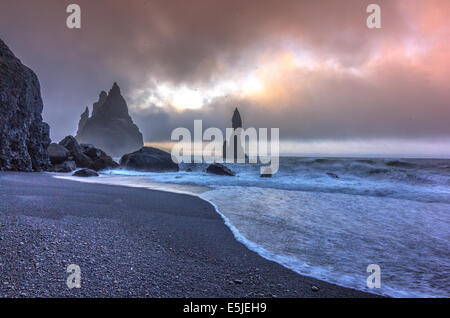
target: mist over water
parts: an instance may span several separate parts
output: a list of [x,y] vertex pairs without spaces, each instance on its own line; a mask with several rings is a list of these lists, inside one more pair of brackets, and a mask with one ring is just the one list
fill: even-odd
[[[205,173],[206,164],[181,165],[181,171],[176,173],[146,173],[116,170],[107,172],[97,181],[147,187],[195,194],[213,203],[229,224],[237,238],[262,255],[300,273],[345,286],[396,297],[450,296],[449,276],[450,268],[450,160],[412,159],[350,159],[281,157],[279,173],[270,178],[259,178],[259,165],[226,165],[237,173],[236,177],[217,176]],[[381,268],[381,289],[367,289],[366,284],[368,264],[378,264]],[[190,167],[193,172],[185,172]]]

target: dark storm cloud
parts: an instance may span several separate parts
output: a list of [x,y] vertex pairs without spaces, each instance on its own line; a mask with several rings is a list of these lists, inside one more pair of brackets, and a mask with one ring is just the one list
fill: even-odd
[[[280,128],[283,139],[333,139],[360,137],[391,137],[450,136],[450,130],[444,118],[449,118],[449,89],[436,75],[440,67],[428,68],[421,63],[408,63],[399,58],[377,60],[378,65],[366,76],[325,69],[307,71],[300,69],[287,71],[265,90],[282,90],[270,98],[251,98],[232,96],[216,98],[200,110],[186,110],[181,112],[168,104],[161,108],[146,102],[137,92],[151,93],[159,83],[169,83],[173,85],[206,88],[223,79],[239,77],[259,67],[257,62],[260,57],[275,55],[281,50],[294,50],[307,53],[320,61],[334,61],[347,70],[363,68],[377,54],[391,55],[390,48],[411,38],[428,40],[436,28],[447,30],[448,22],[435,27],[431,22],[438,20],[433,12],[420,21],[410,20],[420,15],[408,6],[418,6],[421,15],[430,6],[441,5],[444,17],[449,7],[442,1],[376,1],[382,7],[383,29],[371,31],[365,27],[367,5],[375,1],[356,0],[312,1],[288,0],[281,1],[233,0],[153,1],[143,0],[123,1],[3,0],[0,12],[0,36],[24,62],[34,70],[40,78],[45,106],[44,117],[51,124],[53,138],[58,140],[68,134],[74,134],[79,116],[86,106],[91,106],[101,90],[108,90],[115,80],[119,83],[132,109],[132,114],[148,141],[169,139],[171,130],[177,126],[191,127],[194,119],[203,119],[206,125],[224,128],[235,106],[239,106],[248,126]],[[70,30],[65,27],[66,5],[76,2],[82,9],[82,30]],[[434,47],[420,58],[433,64],[446,60],[448,46],[433,43]]]

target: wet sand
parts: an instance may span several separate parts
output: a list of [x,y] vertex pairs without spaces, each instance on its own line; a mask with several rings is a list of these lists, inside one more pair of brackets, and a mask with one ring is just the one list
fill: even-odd
[[[22,173],[0,172],[0,297],[249,297],[371,297],[375,295],[338,286],[300,275],[276,263],[266,260],[239,243],[210,204],[194,196],[130,187],[85,183],[54,178],[50,173]],[[81,270],[81,289],[69,289],[65,283],[69,274],[65,271],[70,264],[77,264]],[[318,291],[313,291],[312,285],[318,287]]]

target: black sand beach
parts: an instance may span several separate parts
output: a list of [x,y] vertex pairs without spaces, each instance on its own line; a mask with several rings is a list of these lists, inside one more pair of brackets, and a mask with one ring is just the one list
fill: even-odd
[[[264,259],[238,242],[211,205],[197,197],[136,188],[84,183],[57,179],[46,173],[10,173],[0,172],[0,297],[370,297],[374,295],[341,287],[299,275],[273,262]],[[78,264],[81,268],[81,289],[71,289],[66,286],[68,264]],[[319,287],[319,291],[312,292],[312,285]]]

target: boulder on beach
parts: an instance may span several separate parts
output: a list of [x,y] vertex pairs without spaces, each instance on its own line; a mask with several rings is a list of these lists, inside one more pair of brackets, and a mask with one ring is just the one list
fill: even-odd
[[55,143],[51,143],[47,149],[49,155],[50,161],[52,165],[59,164],[61,164],[68,160],[70,153],[64,146]]
[[142,147],[141,149],[132,153],[123,156],[120,161],[120,167],[127,169],[142,171],[157,172],[162,172],[179,171],[178,163],[174,162],[170,153],[164,151],[156,148],[150,147]]
[[99,176],[97,172],[91,169],[83,169],[79,170],[74,173],[73,172],[73,176],[84,177],[90,177]]
[[80,144],[79,146],[83,153],[91,159],[94,160],[103,156],[106,156],[106,153],[100,149],[96,148],[94,145],[90,144]]
[[102,150],[95,147],[95,146],[88,144],[78,144],[77,140],[72,136],[67,136],[58,144],[51,144],[48,148],[52,165],[49,171],[56,172],[69,172],[74,170],[77,168],[88,168],[97,171],[116,168],[118,165],[115,161]]
[[218,175],[233,176],[235,176],[235,173],[230,170],[230,169],[223,165],[218,163],[214,163],[214,164],[209,165],[206,170],[206,172]]
[[83,152],[78,142],[74,137],[69,135],[59,142],[59,146],[60,145],[66,148],[70,153],[73,159],[76,163],[78,167],[88,167],[92,160],[86,155]]
[[52,164],[52,166],[48,169],[50,172],[65,173],[74,171],[77,167],[75,162],[70,160],[69,160],[59,164]]
[[111,157],[107,156],[103,157],[101,157],[92,161],[92,162],[89,166],[90,169],[97,171],[105,170],[110,169],[114,169],[119,167],[119,164],[114,161]]
[[89,117],[89,110],[87,107],[81,116],[78,127],[78,131],[75,138],[81,143],[93,144],[102,149],[112,156],[119,156],[141,148],[144,144],[142,135],[138,128],[133,121],[129,114],[127,104],[121,93],[119,86],[115,82],[108,94],[102,91],[97,102],[93,104],[93,109],[91,117]]
[[16,57],[2,40],[0,40],[0,170],[13,171],[39,171],[46,170],[50,165],[47,149],[51,141],[49,137],[49,126],[42,119],[43,102],[41,97],[39,80],[33,71],[22,64],[20,60]]
[[102,150],[92,145],[88,144],[81,144],[80,147],[83,153],[91,159],[92,161],[88,166],[90,169],[98,171],[108,169],[113,169],[118,167],[119,165],[109,156]]

